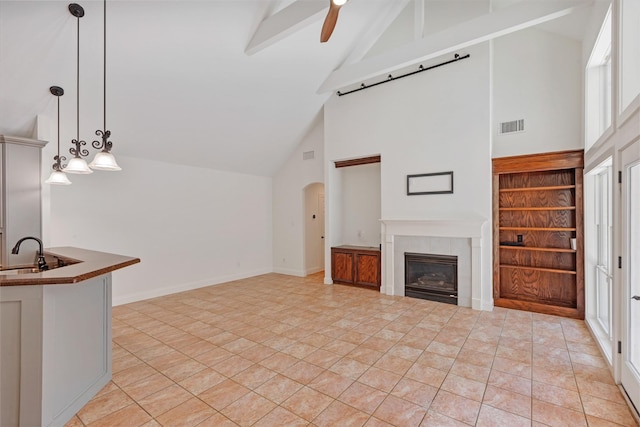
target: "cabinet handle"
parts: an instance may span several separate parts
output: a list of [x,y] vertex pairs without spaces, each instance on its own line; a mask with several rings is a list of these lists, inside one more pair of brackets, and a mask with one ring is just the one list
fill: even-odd
[[638,295],[632,297],[630,298],[636,300],[640,301],[640,296],[636,296]]

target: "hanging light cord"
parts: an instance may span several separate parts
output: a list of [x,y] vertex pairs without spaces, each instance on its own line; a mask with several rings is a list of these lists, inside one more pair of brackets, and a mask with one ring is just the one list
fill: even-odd
[[57,96],[57,147],[57,155],[59,159],[60,157],[60,96]]
[[103,29],[104,33],[103,34],[103,114],[104,130],[107,131],[106,122],[106,98],[107,94],[106,83],[106,29],[107,22],[106,13],[107,2],[104,0],[104,10],[103,15],[104,23]]
[[95,134],[101,137],[102,141],[95,140],[92,142],[92,146],[97,149],[101,149],[102,151],[107,153],[111,150],[112,144],[108,139],[111,134],[107,129],[106,122],[107,91],[106,75],[107,73],[107,57],[106,50],[107,46],[106,37],[107,29],[106,0],[103,1],[104,8],[103,19],[103,85],[103,129],[96,130]]
[[77,141],[80,141],[79,134],[79,113],[80,91],[80,86],[79,82],[80,74],[80,57],[79,59],[80,53],[80,19],[81,18],[77,17],[77,93],[76,91],[77,99]]

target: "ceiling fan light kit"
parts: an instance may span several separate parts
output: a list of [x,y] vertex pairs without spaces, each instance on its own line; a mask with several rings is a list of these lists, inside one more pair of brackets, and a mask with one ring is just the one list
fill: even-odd
[[338,91],[335,93],[339,96],[342,96],[377,86],[386,83],[423,72],[429,70],[453,63],[465,59],[470,58],[470,53],[462,56],[456,53],[453,59],[437,64],[428,67],[424,67],[421,63],[417,70],[400,75],[395,77],[391,74],[388,75],[386,79],[372,84],[366,85],[365,83],[361,83],[360,87],[346,92]]

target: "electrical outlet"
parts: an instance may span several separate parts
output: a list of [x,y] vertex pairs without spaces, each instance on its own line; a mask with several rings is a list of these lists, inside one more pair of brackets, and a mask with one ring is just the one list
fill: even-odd
[[517,241],[518,243],[522,243],[523,241],[523,236],[524,235],[521,234],[517,235]]

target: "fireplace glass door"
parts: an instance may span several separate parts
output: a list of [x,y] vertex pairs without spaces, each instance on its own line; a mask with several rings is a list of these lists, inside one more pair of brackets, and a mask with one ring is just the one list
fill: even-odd
[[457,256],[431,254],[409,253],[405,253],[405,295],[411,297],[419,298],[448,303],[457,305],[458,290],[457,281]]

